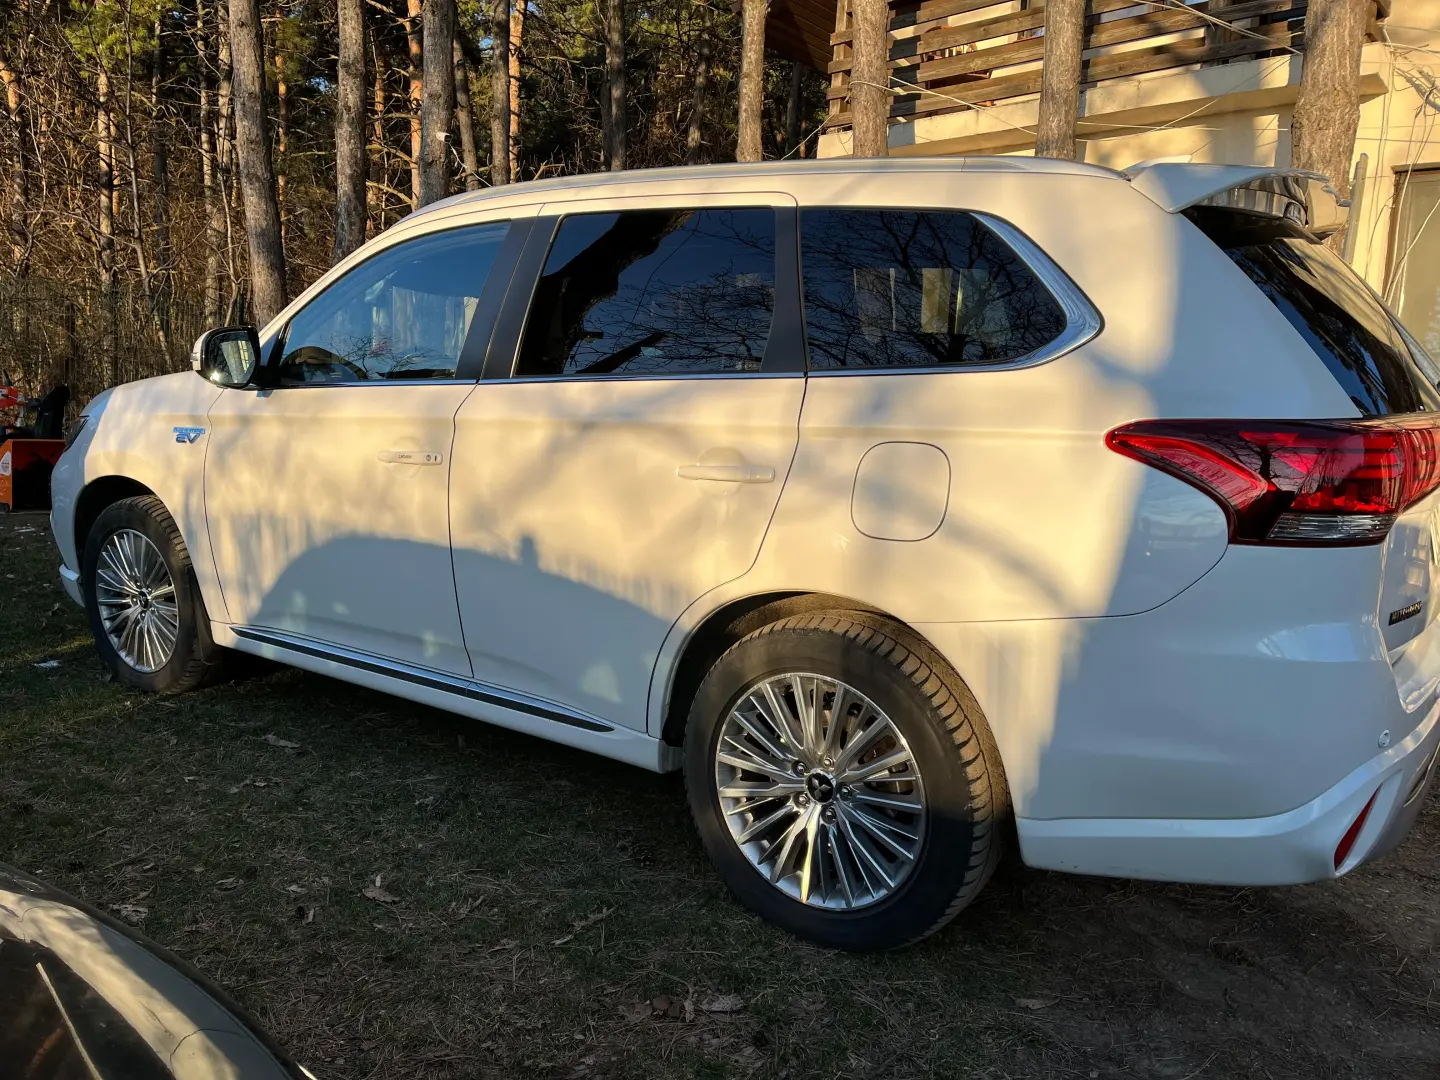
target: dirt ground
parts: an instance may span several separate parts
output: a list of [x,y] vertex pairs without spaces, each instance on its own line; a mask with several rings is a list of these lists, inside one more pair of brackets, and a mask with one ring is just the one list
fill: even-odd
[[92,651],[83,617],[60,592],[45,518],[18,514],[0,523],[0,858],[130,920],[227,987],[287,1049],[322,1078],[599,1077],[944,1077],[1329,1078],[1440,1077],[1440,900],[1440,809],[1431,804],[1400,851],[1335,883],[1288,889],[1193,888],[1063,876],[1007,865],[977,904],[936,937],[903,953],[853,957],[802,944],[749,916],[720,887],[687,823],[680,783],[303,673],[275,671],[173,700],[139,696],[108,681]]

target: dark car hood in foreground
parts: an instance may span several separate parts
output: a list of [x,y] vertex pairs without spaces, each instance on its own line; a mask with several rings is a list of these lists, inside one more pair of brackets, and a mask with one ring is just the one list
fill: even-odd
[[188,965],[124,925],[53,888],[0,863],[0,1080],[168,1080],[304,1080],[311,1075],[293,1063],[226,995]]

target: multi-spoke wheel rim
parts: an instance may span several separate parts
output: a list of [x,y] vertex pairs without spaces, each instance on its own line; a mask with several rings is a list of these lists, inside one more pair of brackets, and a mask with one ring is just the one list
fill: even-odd
[[752,866],[783,892],[810,906],[841,911],[865,907],[893,895],[905,882],[919,857],[925,834],[926,814],[923,784],[918,765],[901,731],[885,713],[855,688],[827,676],[796,672],[767,677],[746,688],[724,720],[716,746],[715,777],[722,811],[733,839]]
[[179,633],[178,607],[174,584],[162,554],[149,538],[136,530],[124,529],[111,534],[102,544],[96,570],[96,597],[103,627],[111,644],[124,662],[141,673],[152,673],[165,666],[173,654]]

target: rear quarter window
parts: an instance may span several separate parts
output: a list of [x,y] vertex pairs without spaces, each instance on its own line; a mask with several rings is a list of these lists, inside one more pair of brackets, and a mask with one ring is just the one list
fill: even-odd
[[1197,207],[1184,212],[1262,292],[1314,350],[1363,416],[1378,416],[1440,410],[1437,376],[1429,357],[1411,347],[1393,315],[1368,286],[1347,264],[1297,225],[1277,218],[1223,208]]
[[976,216],[964,212],[850,208],[818,208],[801,211],[801,247],[805,322],[810,370],[895,370],[996,365],[1017,361],[1054,341],[1066,330],[1066,317],[1059,303],[1021,258]]

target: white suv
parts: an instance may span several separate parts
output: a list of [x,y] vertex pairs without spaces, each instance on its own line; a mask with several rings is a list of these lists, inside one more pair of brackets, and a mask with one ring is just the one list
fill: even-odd
[[54,474],[54,526],[67,591],[88,609],[100,653],[122,681],[160,693],[196,687],[232,649],[256,654],[656,770],[684,768],[699,834],[724,879],[747,905],[795,933],[846,948],[894,947],[933,932],[977,895],[1012,836],[1028,865],[1086,873],[1234,884],[1287,884],[1337,876],[1399,842],[1419,809],[1435,757],[1440,630],[1435,629],[1440,397],[1434,365],[1358,278],[1318,241],[1338,211],[1313,178],[1273,169],[1166,164],[1119,173],[1079,164],[1010,158],[776,164],[582,177],[457,196],[412,215],[329,272],[266,327],[213,330],[196,344],[195,369],[102,393]]

